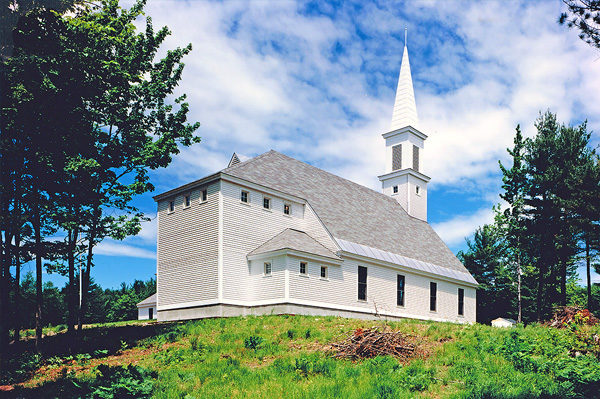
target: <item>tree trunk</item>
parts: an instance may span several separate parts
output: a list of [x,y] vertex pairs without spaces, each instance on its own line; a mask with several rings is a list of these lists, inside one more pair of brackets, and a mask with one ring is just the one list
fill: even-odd
[[4,293],[8,291],[5,274],[5,263],[7,263],[4,242],[2,235],[2,231],[0,229],[0,301],[0,334],[2,334],[0,345],[0,369],[3,369],[4,363],[6,361],[8,345],[8,340],[5,341],[4,336],[4,332],[8,333],[8,314],[4,310],[6,307]]
[[589,241],[586,236],[585,244],[586,262],[587,285],[587,308],[590,309],[592,308],[592,295],[591,290],[592,286],[591,279],[591,267],[590,248]]
[[517,280],[518,286],[517,285],[518,293],[518,317],[517,319],[518,323],[522,323],[522,297],[521,276],[522,273],[521,270],[520,253],[520,250],[517,255],[517,270],[518,276]]
[[76,298],[76,294],[75,290],[76,286],[75,277],[75,256],[77,241],[78,227],[73,228],[75,229],[69,231],[68,234],[68,277],[69,281],[67,294],[68,300],[68,333],[70,337],[69,344],[73,344],[75,337],[76,311],[77,313]]
[[90,279],[90,274],[93,252],[94,235],[92,232],[88,243],[86,264],[83,270],[82,285],[82,297],[78,323],[78,331],[81,332],[82,328],[84,315],[87,308],[88,295]]
[[41,220],[39,204],[35,204],[36,208],[34,218],[35,249],[36,257],[36,312],[35,316],[36,338],[36,351],[41,354],[42,334],[42,306],[43,302],[42,281],[42,253],[41,230]]
[[566,278],[567,270],[567,260],[563,258],[560,262],[561,271],[560,280],[560,302],[561,306],[566,306],[567,304],[566,282],[567,276]]
[[18,342],[20,338],[20,334],[21,322],[22,318],[18,309],[21,305],[20,290],[20,273],[21,269],[20,252],[20,227],[22,226],[18,226],[15,235],[15,248],[14,252],[15,262],[15,294],[14,298],[15,308],[14,333],[13,337],[14,342]]

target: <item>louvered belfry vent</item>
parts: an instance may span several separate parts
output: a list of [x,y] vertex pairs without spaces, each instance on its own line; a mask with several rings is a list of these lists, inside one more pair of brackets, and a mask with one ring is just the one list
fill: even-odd
[[395,170],[399,170],[401,169],[402,159],[402,145],[397,145],[392,148],[392,169]]
[[419,171],[419,147],[414,145],[413,146],[413,170],[418,171]]
[[236,153],[234,152],[232,156],[228,165],[228,167],[230,167],[240,163],[241,161]]

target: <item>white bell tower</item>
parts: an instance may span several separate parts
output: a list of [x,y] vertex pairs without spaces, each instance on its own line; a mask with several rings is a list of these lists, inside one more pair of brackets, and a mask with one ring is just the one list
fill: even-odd
[[423,167],[421,153],[424,148],[424,142],[428,137],[417,129],[418,120],[406,41],[406,30],[405,33],[405,43],[390,130],[382,135],[386,143],[386,170],[384,175],[379,176],[382,186],[383,193],[396,199],[410,216],[427,221],[427,184],[430,178],[421,172]]

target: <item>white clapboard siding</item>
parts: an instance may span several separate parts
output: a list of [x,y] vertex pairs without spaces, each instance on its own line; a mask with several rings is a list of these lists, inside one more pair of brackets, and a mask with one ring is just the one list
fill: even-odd
[[[254,301],[276,299],[283,299],[285,294],[285,283],[286,261],[286,256],[279,256],[275,257],[252,261],[250,267],[250,274],[248,278],[249,295],[247,300]],[[264,274],[264,262],[271,262],[272,272],[269,276]]]
[[[157,277],[157,303],[159,307],[183,303],[217,298],[218,283],[218,232],[219,182],[214,182],[207,186],[196,188],[189,192],[191,196],[191,206],[184,209],[184,194],[178,195],[174,198],[163,200],[158,203]],[[200,201],[201,191],[206,188],[208,196],[206,203]],[[175,199],[175,212],[169,213],[169,201]]]
[[[290,258],[290,300],[316,301],[352,307],[364,308],[373,311],[377,308],[378,312],[393,313],[403,316],[412,316],[428,318],[440,318],[457,321],[475,321],[475,292],[473,288],[377,265],[364,262],[358,262],[352,259],[345,259],[341,266],[328,265],[329,278],[325,280],[320,278],[320,263],[307,260],[309,273],[308,277],[299,275],[299,260]],[[367,301],[358,301],[358,265],[367,267]],[[397,281],[397,274],[405,275],[405,307],[396,306]],[[430,292],[428,284],[433,281],[437,283],[437,312],[430,312],[429,307]],[[464,316],[459,317],[458,310],[457,291],[459,287],[465,290]]]
[[[242,187],[230,182],[222,181],[223,213],[223,299],[248,300],[254,296],[255,287],[248,284],[250,272],[250,266],[246,258],[249,253],[287,228],[293,228],[304,231],[308,230],[322,239],[312,236],[325,245],[332,245],[330,237],[315,217],[306,220],[307,210],[304,204],[297,202],[285,200],[277,196]],[[242,189],[249,192],[249,204],[241,203],[240,194]],[[271,209],[266,211],[263,207],[263,196],[271,197]],[[283,210],[284,203],[289,203],[292,208],[291,215],[284,215]]]

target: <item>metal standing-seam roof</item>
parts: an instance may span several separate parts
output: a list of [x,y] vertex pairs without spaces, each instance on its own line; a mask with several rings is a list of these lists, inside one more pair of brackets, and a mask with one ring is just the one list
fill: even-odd
[[[302,198],[308,201],[331,234],[337,239],[359,244],[415,260],[468,274],[466,269],[440,238],[427,222],[410,216],[393,198],[272,150],[256,157],[224,169],[222,173]],[[374,253],[370,257],[378,258]]]
[[137,304],[138,307],[148,305],[156,305],[156,293],[150,296]]
[[288,228],[283,231],[248,254],[250,256],[285,249],[294,250],[318,255],[339,260],[340,258],[306,233],[299,230]]

